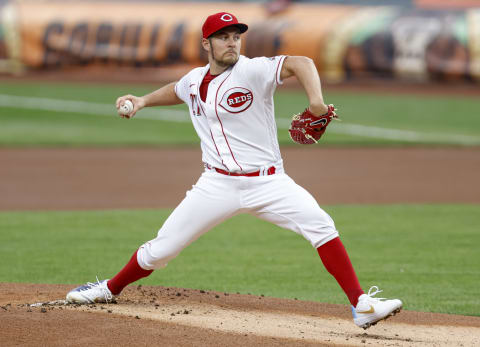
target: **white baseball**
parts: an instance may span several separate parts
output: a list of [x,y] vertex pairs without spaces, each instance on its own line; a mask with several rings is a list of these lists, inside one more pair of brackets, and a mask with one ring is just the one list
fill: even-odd
[[130,114],[133,110],[133,104],[130,100],[126,100],[122,106],[120,106],[119,111],[122,115],[126,115]]

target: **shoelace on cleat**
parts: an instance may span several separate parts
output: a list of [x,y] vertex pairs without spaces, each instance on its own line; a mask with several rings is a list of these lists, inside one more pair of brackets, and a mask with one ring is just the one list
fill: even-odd
[[101,289],[105,299],[107,303],[113,299],[113,295],[107,289],[102,286],[100,281],[99,280],[97,275],[96,278],[97,282],[95,283],[87,282],[87,285],[91,287],[98,287]]
[[372,296],[374,296],[379,293],[383,291],[384,290],[378,290],[380,289],[376,286],[372,286],[369,290],[367,294],[369,301],[377,302],[381,300],[385,300],[387,298],[375,298]]

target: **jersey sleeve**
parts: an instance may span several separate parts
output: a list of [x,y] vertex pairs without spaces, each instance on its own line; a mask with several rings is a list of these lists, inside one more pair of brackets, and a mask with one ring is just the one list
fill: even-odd
[[186,103],[188,103],[189,97],[189,86],[190,80],[189,75],[191,74],[184,75],[175,85],[174,89],[176,96]]
[[287,56],[281,55],[282,56],[268,57],[263,57],[253,58],[251,61],[251,77],[256,80],[257,84],[266,84],[271,86],[274,88],[278,85],[282,84],[283,82],[280,77],[283,64]]

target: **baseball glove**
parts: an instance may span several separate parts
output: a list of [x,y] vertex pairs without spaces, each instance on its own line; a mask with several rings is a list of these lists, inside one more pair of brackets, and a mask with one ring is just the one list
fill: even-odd
[[331,104],[330,104],[326,113],[320,116],[316,116],[307,109],[301,113],[294,115],[289,129],[289,133],[292,140],[300,144],[312,144],[317,143],[320,138],[324,133],[327,127],[332,119],[337,119],[338,117],[335,112],[335,107]]

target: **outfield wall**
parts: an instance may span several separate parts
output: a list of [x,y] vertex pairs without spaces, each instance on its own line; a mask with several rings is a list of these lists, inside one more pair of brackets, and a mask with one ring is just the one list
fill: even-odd
[[210,13],[225,10],[235,13],[240,20],[249,24],[250,28],[245,37],[242,53],[250,57],[284,54],[309,56],[314,60],[323,78],[333,82],[362,78],[374,78],[425,81],[480,81],[480,8],[452,10],[386,6],[363,6],[296,3],[280,14],[271,17],[260,3],[192,3],[112,2],[19,1],[7,3],[0,11],[0,58],[3,62],[0,67],[7,74],[43,69],[61,70],[93,65],[117,68],[122,67],[139,68],[183,64],[200,65],[207,60],[200,43],[202,22]]

